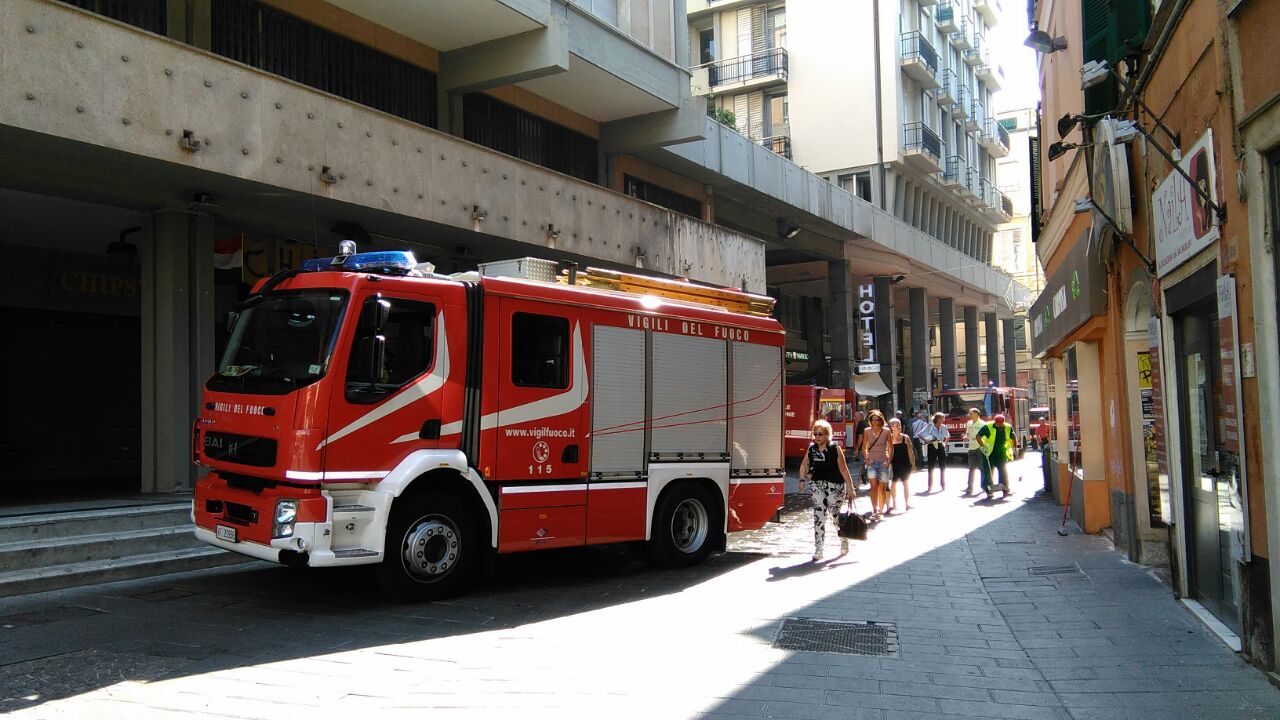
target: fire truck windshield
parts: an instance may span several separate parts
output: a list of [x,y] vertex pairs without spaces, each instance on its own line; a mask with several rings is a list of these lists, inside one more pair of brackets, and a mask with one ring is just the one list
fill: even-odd
[[949,417],[966,417],[971,408],[976,408],[985,415],[988,413],[985,391],[980,390],[971,392],[951,393],[935,397],[935,411],[943,412]]
[[344,290],[275,291],[247,309],[237,319],[216,375],[207,383],[208,390],[262,394],[284,394],[321,378],[327,370],[335,340],[334,329],[338,326],[348,297]]

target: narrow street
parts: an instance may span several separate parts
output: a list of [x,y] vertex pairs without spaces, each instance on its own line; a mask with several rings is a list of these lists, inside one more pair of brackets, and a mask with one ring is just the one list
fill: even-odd
[[[842,558],[836,533],[828,532],[825,562],[812,563],[811,511],[801,496],[791,496],[782,523],[731,537],[729,552],[689,570],[658,571],[609,548],[505,558],[496,577],[450,602],[413,605],[390,604],[361,572],[298,572],[261,563],[0,600],[0,710],[19,718],[347,717],[390,718],[864,718],[889,719],[961,717],[1085,720],[1280,718],[1280,691],[1218,641],[1146,568],[1125,562],[1100,536],[1058,535],[1060,508],[1040,496],[1040,456],[1034,452],[1012,466],[1015,494],[1008,500],[963,499],[964,471],[952,466],[945,491],[926,495],[923,472],[912,478],[912,510],[890,516]],[[862,654],[776,649],[783,622],[796,619],[875,622],[876,642],[859,642]],[[834,648],[849,633],[809,633]]]

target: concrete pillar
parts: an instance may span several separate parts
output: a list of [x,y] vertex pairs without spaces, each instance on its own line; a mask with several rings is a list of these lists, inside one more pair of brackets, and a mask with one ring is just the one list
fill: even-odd
[[[929,330],[927,300],[925,288],[910,288],[908,292],[909,306],[911,354],[910,371],[910,388],[912,396],[906,400],[909,407],[914,408],[926,404],[930,389],[929,366]],[[924,401],[920,399],[919,393],[924,393]]]
[[997,315],[992,312],[984,314],[986,349],[986,367],[988,384],[993,383],[1000,384],[999,325]]
[[1110,500],[1104,466],[1104,432],[1111,427],[1104,415],[1104,404],[1101,391],[1102,373],[1098,342],[1078,342],[1074,344],[1078,380],[1078,399],[1080,434],[1080,459],[1083,475],[1072,485],[1071,512],[1073,519],[1088,533],[1095,533],[1111,525]]
[[941,382],[945,388],[955,388],[957,384],[957,355],[956,348],[954,299],[949,297],[938,298],[939,316],[939,339],[941,363]]
[[856,361],[854,349],[853,287],[850,272],[850,264],[848,260],[828,261],[828,332],[831,343],[831,372],[830,387],[847,388],[852,387],[853,366]]
[[1018,366],[1015,332],[1021,331],[1021,320],[1013,318],[1003,319],[1004,367],[1004,385],[1010,387],[1016,387]]
[[824,338],[826,329],[821,298],[809,296],[804,296],[798,299],[803,302],[805,327],[806,349],[809,357],[807,367],[811,371],[816,371],[826,363]]
[[966,377],[965,384],[969,386],[978,387],[982,385],[980,369],[978,317],[978,308],[974,306],[963,306],[965,334]]
[[877,360],[880,364],[882,381],[892,392],[883,398],[879,407],[892,411],[899,406],[897,383],[896,352],[894,325],[895,318],[892,293],[892,276],[876,276],[874,280],[874,288],[876,308],[875,315],[875,328]]
[[213,217],[177,211],[154,212],[145,226],[146,239],[140,245],[142,308],[142,368],[143,402],[142,492],[170,492],[191,489],[196,474],[190,458],[191,424],[199,412],[201,385],[214,371]]

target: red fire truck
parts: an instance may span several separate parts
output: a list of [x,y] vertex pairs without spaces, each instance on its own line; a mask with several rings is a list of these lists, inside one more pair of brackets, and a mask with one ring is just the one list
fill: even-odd
[[643,541],[656,564],[693,565],[724,546],[725,532],[761,527],[779,509],[783,495],[782,420],[782,326],[770,317],[773,300],[743,292],[595,269],[558,271],[554,262],[529,258],[484,266],[479,273],[439,276],[405,252],[357,253],[346,240],[338,257],[310,261],[259,284],[242,306],[217,373],[205,386],[202,412],[193,425],[194,460],[211,471],[196,486],[193,511],[196,535],[207,543],[264,560],[306,567],[372,564],[382,585],[401,598],[428,599],[455,593],[497,554],[591,544]]
[[812,441],[813,423],[819,419],[825,419],[833,426],[833,442],[843,445],[847,422],[851,422],[856,405],[854,390],[821,387],[812,385],[785,385],[784,390],[784,454],[787,460],[801,460]]
[[966,425],[970,408],[977,408],[985,421],[991,421],[996,414],[1003,414],[1014,429],[1018,457],[1024,452],[1030,439],[1029,408],[1029,391],[1021,388],[991,386],[987,389],[968,387],[943,391],[933,398],[933,411],[945,413],[946,418],[944,422],[950,433],[947,449],[949,455],[963,457],[968,452],[968,443],[966,435]]

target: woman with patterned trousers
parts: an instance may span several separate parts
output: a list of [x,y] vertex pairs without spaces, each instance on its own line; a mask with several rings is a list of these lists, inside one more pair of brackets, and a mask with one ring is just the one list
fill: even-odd
[[[806,478],[809,478],[814,516],[814,533],[815,549],[812,561],[817,562],[823,560],[826,522],[829,517],[838,527],[839,512],[847,493],[851,498],[854,488],[842,447],[831,442],[833,428],[826,420],[818,420],[814,425],[812,432],[814,438],[803,459],[799,470],[800,490],[804,491]],[[849,548],[847,539],[841,538],[841,555],[847,554]]]

